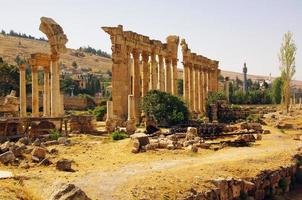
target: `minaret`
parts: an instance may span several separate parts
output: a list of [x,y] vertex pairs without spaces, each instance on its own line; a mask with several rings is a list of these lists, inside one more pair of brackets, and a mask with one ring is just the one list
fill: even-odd
[[247,91],[247,70],[246,63],[244,63],[243,72],[243,77],[244,75],[243,79],[244,77],[243,82],[243,92],[246,93]]

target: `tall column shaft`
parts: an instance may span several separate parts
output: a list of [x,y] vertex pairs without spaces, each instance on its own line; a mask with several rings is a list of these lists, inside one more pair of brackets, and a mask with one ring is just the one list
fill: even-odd
[[165,87],[164,74],[164,67],[163,56],[161,55],[158,56],[159,61],[158,70],[158,90],[163,91],[165,91]]
[[26,68],[25,64],[22,64],[20,67],[20,117],[26,117],[27,113],[26,112]]
[[32,66],[32,97],[32,116],[35,117],[39,117],[39,91],[38,78],[38,74],[37,67],[36,66]]
[[133,90],[132,88],[134,101],[135,109],[134,107],[135,114],[135,118],[136,122],[139,122],[141,113],[140,112],[139,106],[140,104],[140,76],[139,59],[139,54],[138,50],[135,50],[132,52],[133,56]]
[[203,95],[204,93],[204,101],[206,104],[206,102],[208,95],[208,74],[207,70],[204,70],[203,72],[203,76],[204,90]]
[[147,52],[143,52],[142,55],[142,69],[143,67],[142,72],[142,97],[143,97],[147,94],[149,87],[149,67],[148,60],[149,54],[148,56]]
[[171,78],[171,59],[167,57],[165,59],[165,90],[166,92],[171,94],[172,93],[172,89],[171,84],[172,83]]
[[189,108],[192,112],[194,109],[194,91],[193,86],[194,88],[193,75],[193,68],[191,64],[190,64],[188,68],[189,70]]
[[50,74],[49,71],[49,66],[44,68],[44,85],[43,102],[43,115],[47,117],[51,116],[50,115],[50,93],[49,89],[50,91],[49,74]]
[[153,52],[151,55],[151,62],[150,77],[150,89],[153,90],[157,89],[157,79],[158,81],[157,74],[157,67],[156,56]]
[[58,117],[60,113],[60,105],[59,107],[60,101],[60,75],[58,61],[58,56],[56,55],[51,55],[51,61],[52,59],[51,66],[51,116],[54,117]]
[[194,66],[193,67],[193,88],[194,92],[193,90],[194,100],[194,111],[197,112],[199,111],[198,98],[198,76],[197,69],[196,65]]
[[204,89],[203,82],[203,74],[201,68],[199,71],[199,84],[200,88],[199,86],[200,96],[199,95],[200,99],[199,104],[199,109],[201,113],[204,113],[205,102],[204,101],[204,91],[203,87]]
[[172,59],[172,93],[173,95],[177,95],[177,75],[178,77],[177,70],[177,58],[175,59],[176,58]]
[[128,119],[126,120],[134,120],[135,118],[134,102],[134,96],[132,95],[128,95]]
[[189,69],[187,64],[184,64],[183,75],[183,92],[184,98],[187,103],[189,103]]

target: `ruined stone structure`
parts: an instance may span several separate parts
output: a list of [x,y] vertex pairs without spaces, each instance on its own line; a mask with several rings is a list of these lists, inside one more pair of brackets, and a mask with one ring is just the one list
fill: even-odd
[[[116,27],[101,27],[105,32],[109,34],[112,44],[112,59],[113,63],[112,68],[112,113],[107,117],[111,116],[109,120],[113,120],[117,122],[117,125],[122,125],[127,119],[131,121],[127,125],[133,124],[132,116],[134,116],[135,122],[139,123],[141,115],[140,104],[141,97],[145,96],[149,90],[157,89],[177,96],[177,56],[179,40],[179,37],[172,35],[167,37],[166,42],[168,43],[163,43],[157,40],[152,40],[148,37],[131,31],[124,31],[122,26],[120,25]],[[133,112],[128,118],[128,111],[132,111],[131,105],[134,106]],[[134,95],[129,98],[128,95]],[[127,107],[129,103],[131,107]],[[134,102],[128,102],[129,100]]]
[[218,78],[220,71],[218,68],[219,61],[211,60],[203,56],[192,53],[187,44],[184,38],[181,42],[183,56],[184,76],[183,81],[184,79],[184,98],[188,104],[190,111],[197,113],[205,113],[205,105],[208,94],[209,91],[218,92]]
[[[60,92],[60,71],[58,62],[60,55],[66,51],[65,45],[68,40],[61,27],[52,18],[41,17],[40,31],[46,34],[48,41],[50,45],[51,54],[50,55],[42,53],[31,54],[31,58],[29,60],[29,64],[31,65],[32,79],[32,117],[39,117],[39,91],[43,91],[43,116],[50,117],[48,116],[57,117],[64,113],[63,98]],[[20,116],[25,118],[26,114],[26,88],[25,65],[20,65]],[[43,69],[44,73],[43,89],[39,88],[38,71]]]
[[243,92],[246,93],[248,88],[247,87],[247,68],[246,63],[244,63],[243,72]]

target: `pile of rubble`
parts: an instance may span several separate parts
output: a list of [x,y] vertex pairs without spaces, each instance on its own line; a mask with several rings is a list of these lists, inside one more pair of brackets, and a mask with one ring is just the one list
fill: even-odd
[[[65,137],[60,137],[56,140],[50,140],[47,138],[43,138],[37,139],[33,142],[27,137],[22,137],[17,142],[13,142],[7,141],[0,145],[0,163],[7,165],[9,164],[13,166],[18,166],[27,169],[34,166],[38,165],[43,165],[48,166],[52,164],[51,158],[54,158],[58,154],[58,150],[50,146],[57,145],[70,145],[70,141]],[[57,169],[63,171],[72,171],[71,165],[72,161],[64,159],[57,161],[56,166]]]
[[[227,134],[221,135],[225,137],[235,136],[235,139],[221,141],[217,143],[206,142],[205,140],[206,138],[198,128],[192,127],[175,129],[171,132],[167,134],[162,133],[159,131],[154,134],[150,136],[146,134],[142,133],[136,133],[130,136],[133,141],[133,147],[132,152],[135,153],[159,149],[166,149],[170,150],[183,149],[185,148],[197,153],[199,148],[208,149],[218,150],[227,146],[248,146],[257,140],[262,140],[262,133],[268,133],[268,130],[263,130],[261,125],[257,123],[242,123],[240,129],[237,128],[236,131],[232,132],[234,136],[231,134]],[[228,130],[234,130],[235,128],[229,127]],[[186,128],[186,132],[184,131]]]

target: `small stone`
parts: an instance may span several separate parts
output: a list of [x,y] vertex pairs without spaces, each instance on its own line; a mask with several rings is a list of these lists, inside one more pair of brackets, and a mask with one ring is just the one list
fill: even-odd
[[73,171],[71,167],[72,161],[67,159],[60,159],[62,160],[58,160],[56,164],[56,169],[58,169],[60,171]]
[[8,151],[0,155],[0,162],[4,164],[6,164],[15,160],[15,156],[13,152],[12,151]]
[[271,133],[270,130],[263,130],[263,134],[270,134]]
[[13,145],[8,141],[4,142],[2,145],[1,143],[0,149],[2,153],[3,151],[3,153],[9,150],[9,148]]
[[59,154],[58,153],[58,150],[54,148],[50,149],[49,153],[55,155]]
[[139,153],[139,148],[132,148],[132,151],[130,152],[135,153]]
[[59,144],[67,144],[68,141],[66,137],[59,137],[57,141],[58,141]]
[[23,137],[21,138],[17,141],[25,145],[29,145],[31,142],[31,140],[27,137]]
[[40,146],[41,144],[41,140],[37,138],[33,143],[33,146]]
[[48,141],[41,143],[45,146],[48,146],[57,145],[60,143],[56,140],[50,140],[52,141]]
[[197,153],[198,151],[198,147],[194,144],[193,144],[190,149],[192,152]]
[[73,184],[70,184],[70,183],[66,185],[59,185],[52,193],[50,198],[48,199],[53,200],[91,200],[85,193],[85,192],[78,187]]

